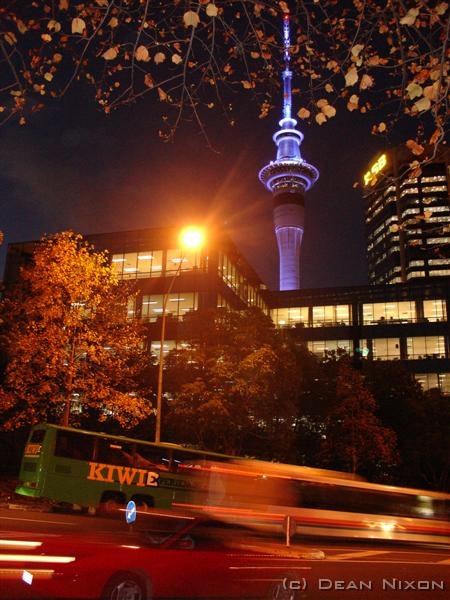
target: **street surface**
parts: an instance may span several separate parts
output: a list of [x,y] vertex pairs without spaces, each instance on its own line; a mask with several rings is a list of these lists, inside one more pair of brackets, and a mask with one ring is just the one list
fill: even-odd
[[[281,566],[289,573],[290,580],[286,580],[286,587],[297,590],[297,598],[347,599],[370,600],[443,600],[450,597],[450,546],[416,545],[353,541],[304,540],[296,536],[289,548],[285,547],[283,539],[255,538],[250,532],[243,537],[242,531],[237,534],[238,540],[251,550],[255,548],[263,549],[273,555],[273,565]],[[1,534],[31,535],[35,532],[44,532],[49,535],[64,533],[67,537],[67,543],[70,548],[70,532],[85,533],[87,537],[93,532],[127,532],[129,528],[124,519],[108,519],[72,514],[37,512],[22,510],[0,509]],[[139,515],[134,530],[145,529],[146,515]]]

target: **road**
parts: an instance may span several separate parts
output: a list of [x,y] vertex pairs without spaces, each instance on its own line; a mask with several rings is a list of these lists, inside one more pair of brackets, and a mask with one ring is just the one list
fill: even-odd
[[[450,546],[413,545],[364,542],[315,540],[311,541],[295,538],[290,548],[286,550],[282,540],[269,539],[257,540],[246,534],[245,541],[249,548],[256,544],[274,555],[274,561],[291,574],[285,587],[297,590],[297,598],[306,599],[322,598],[349,600],[443,600],[450,597]],[[126,532],[128,527],[123,520],[105,519],[72,514],[62,514],[0,509],[1,532],[21,534],[36,532],[67,535],[69,545],[71,532],[85,532],[87,537],[91,532]],[[145,515],[140,515],[135,526],[145,528]]]

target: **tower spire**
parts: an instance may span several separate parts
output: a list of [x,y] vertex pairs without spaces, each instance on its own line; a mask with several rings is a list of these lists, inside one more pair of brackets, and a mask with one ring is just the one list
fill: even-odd
[[303,159],[299,150],[304,137],[302,133],[296,129],[297,122],[292,116],[292,72],[290,68],[290,20],[289,13],[285,13],[283,17],[284,69],[282,73],[283,85],[283,105],[282,118],[279,122],[280,129],[274,134],[273,139],[277,147],[277,153],[276,160],[271,162],[260,170],[259,179],[272,194],[274,202],[273,217],[279,252],[280,264],[280,290],[300,289],[299,267],[300,251],[304,227],[304,194],[317,180],[319,176],[318,170]]

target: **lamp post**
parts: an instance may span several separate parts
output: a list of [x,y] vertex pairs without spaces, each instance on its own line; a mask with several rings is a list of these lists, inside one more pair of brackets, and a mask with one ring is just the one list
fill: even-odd
[[160,346],[157,385],[156,412],[155,443],[161,442],[161,432],[162,412],[164,361],[164,348],[168,299],[174,285],[176,279],[180,273],[184,258],[183,251],[198,249],[203,245],[204,239],[204,233],[202,228],[189,226],[184,229],[180,232],[179,238],[182,255],[177,269],[170,282],[167,292],[164,294],[161,318],[161,325]]

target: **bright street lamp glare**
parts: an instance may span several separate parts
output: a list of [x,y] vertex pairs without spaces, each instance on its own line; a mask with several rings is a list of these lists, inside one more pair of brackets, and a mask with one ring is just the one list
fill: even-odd
[[180,240],[182,247],[192,249],[198,248],[202,246],[204,239],[204,231],[198,227],[191,226],[182,230],[180,234]]

